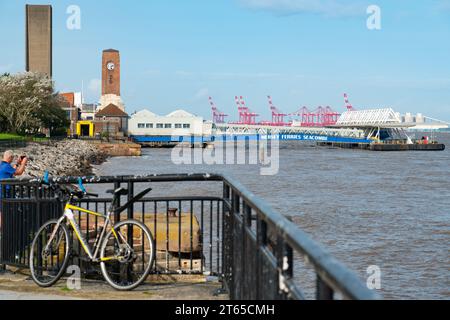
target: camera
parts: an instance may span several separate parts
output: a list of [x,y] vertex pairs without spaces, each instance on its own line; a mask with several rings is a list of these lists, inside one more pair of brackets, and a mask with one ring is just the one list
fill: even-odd
[[28,158],[28,160],[32,160],[28,157],[26,156],[28,155],[22,154],[23,155],[19,156],[18,161],[20,164],[22,162],[24,158]]

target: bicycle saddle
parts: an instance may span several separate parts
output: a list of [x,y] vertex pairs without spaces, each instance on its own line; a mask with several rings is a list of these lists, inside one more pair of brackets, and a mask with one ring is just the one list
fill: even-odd
[[115,195],[128,195],[128,190],[122,187],[119,188],[114,190],[114,189],[108,190],[105,192]]
[[59,187],[62,191],[66,192],[72,196],[76,197],[77,198],[82,199],[84,195],[85,194],[81,191],[75,188],[74,186],[70,185],[63,185]]

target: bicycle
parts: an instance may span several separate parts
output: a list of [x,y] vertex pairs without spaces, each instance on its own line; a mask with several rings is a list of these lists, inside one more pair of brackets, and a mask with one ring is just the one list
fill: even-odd
[[[55,183],[50,183],[47,172],[43,179],[39,179],[40,185],[50,187],[54,192],[69,196],[65,205],[63,215],[57,220],[51,220],[45,223],[36,234],[31,245],[29,263],[32,278],[36,284],[42,287],[51,287],[65,274],[70,257],[73,253],[68,226],[72,228],[75,235],[87,256],[88,261],[95,263],[100,263],[101,271],[106,281],[114,288],[118,290],[132,290],[145,281],[155,261],[155,246],[153,237],[147,226],[141,222],[133,219],[124,220],[115,224],[108,230],[109,225],[112,224],[111,214],[120,214],[153,189],[149,188],[140,193],[122,206],[118,207],[120,196],[127,195],[129,191],[123,188],[106,191],[114,196],[106,215],[75,206],[75,199],[82,199],[86,197],[97,197],[99,195],[87,192],[79,178],[78,189],[68,189]],[[97,232],[95,242],[90,246],[74,217],[74,211],[96,216],[104,219],[104,224],[100,233]]]

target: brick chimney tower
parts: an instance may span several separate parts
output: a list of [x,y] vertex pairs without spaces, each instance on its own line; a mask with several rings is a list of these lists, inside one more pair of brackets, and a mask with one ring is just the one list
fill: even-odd
[[115,105],[117,107],[123,111],[125,111],[125,106],[121,98],[120,71],[120,54],[118,50],[112,49],[108,49],[103,51],[102,58],[102,95],[100,99],[99,111],[111,104]]

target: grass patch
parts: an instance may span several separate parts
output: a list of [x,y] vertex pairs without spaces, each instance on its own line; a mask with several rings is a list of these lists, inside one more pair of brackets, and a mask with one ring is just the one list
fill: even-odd
[[24,137],[16,134],[4,133],[0,133],[0,140],[23,140],[26,138]]
[[60,290],[64,292],[71,292],[74,290],[72,289],[71,289],[66,286],[60,289]]
[[49,138],[43,137],[23,136],[15,134],[7,133],[0,133],[0,141],[29,141],[40,142],[44,142],[49,140]]

